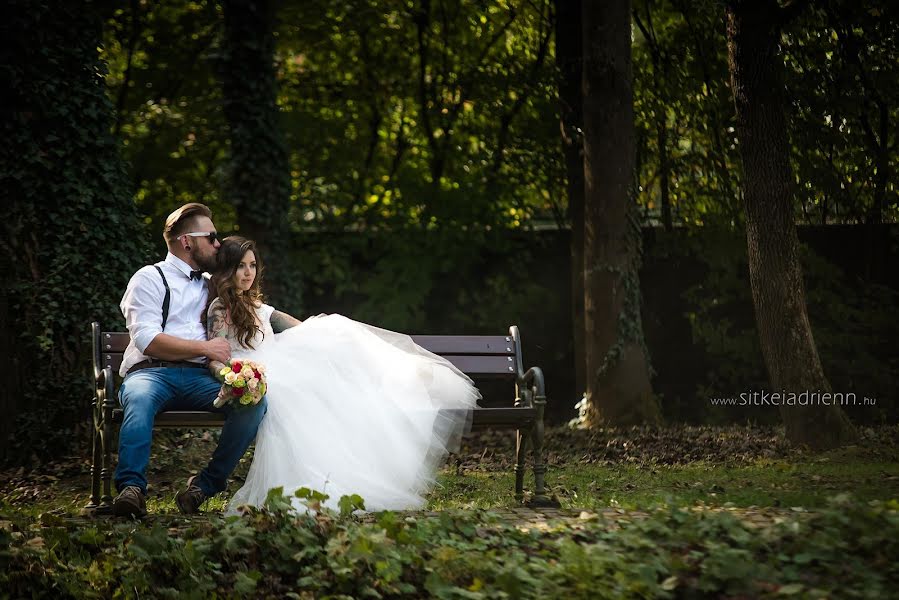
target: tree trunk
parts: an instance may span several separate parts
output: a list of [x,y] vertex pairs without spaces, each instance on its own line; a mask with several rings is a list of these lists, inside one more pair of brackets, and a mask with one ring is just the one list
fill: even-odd
[[571,271],[572,315],[576,396],[580,397],[586,390],[585,375],[584,282],[584,258],[583,251],[584,229],[584,200],[583,117],[581,91],[583,52],[581,33],[581,0],[556,0],[556,62],[560,72],[559,86],[560,118],[560,127],[567,182],[568,216],[571,227]]
[[[746,1],[730,1],[727,8],[727,26],[729,62],[744,173],[744,191],[750,280],[761,346],[773,393],[829,393],[830,388],[823,371],[808,319],[793,206],[793,177],[790,166],[780,58],[777,53],[779,38],[779,9],[776,0],[767,0],[763,3]],[[831,448],[852,439],[854,430],[839,406],[789,406],[779,405],[788,441],[816,448]]]
[[267,290],[282,306],[290,301],[289,291],[292,280],[287,266],[290,196],[290,166],[281,131],[274,63],[275,40],[274,33],[276,3],[269,0],[226,0],[224,4],[224,38],[221,76],[224,100],[224,111],[230,130],[230,161],[224,195],[235,209],[240,234],[256,241],[265,259]]
[[660,413],[651,388],[648,355],[643,339],[640,311],[640,293],[638,273],[641,245],[640,231],[634,197],[635,157],[635,138],[632,83],[630,1],[610,0],[603,2],[585,2],[583,6],[583,82],[585,205],[584,252],[585,270],[585,341],[587,373],[588,425],[629,425],[660,421]]
[[[19,374],[23,366],[17,356],[12,353],[15,346],[14,335],[14,328],[8,325],[14,322],[14,316],[10,310],[10,303],[8,299],[8,286],[4,285],[0,291],[0,321],[4,326],[0,327],[0,362],[10,367],[11,376],[7,378],[7,384],[0,389],[0,411],[7,417],[0,421],[0,463],[6,459],[6,451],[17,415],[19,411],[19,394],[15,391],[19,389],[22,383]],[[5,273],[14,273],[10,263],[10,255],[4,252],[0,261]]]

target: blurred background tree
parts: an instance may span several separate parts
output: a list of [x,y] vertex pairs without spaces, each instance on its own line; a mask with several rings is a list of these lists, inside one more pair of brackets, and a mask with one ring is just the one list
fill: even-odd
[[[145,224],[122,227],[133,238],[153,240],[155,257],[164,251],[160,234],[165,215],[183,202],[200,201],[212,207],[222,232],[255,231],[239,214],[230,177],[246,160],[288,206],[273,223],[287,232],[285,265],[267,274],[275,289],[293,288],[273,300],[300,313],[339,312],[401,331],[497,332],[516,321],[523,328],[526,358],[548,369],[552,417],[567,420],[584,391],[582,378],[575,378],[577,290],[578,204],[567,201],[576,182],[578,107],[571,104],[571,65],[580,52],[568,33],[581,25],[568,4],[545,0],[457,2],[449,0],[313,0],[279,2],[258,52],[272,54],[271,70],[227,67],[234,40],[227,26],[228,5],[244,8],[263,4],[206,0],[131,0],[126,3],[85,3],[86,13],[103,27],[99,58],[92,28],[80,25],[53,42],[49,4],[8,28],[10,40],[38,39],[45,47],[81,48],[108,92],[108,129],[117,143],[127,171],[117,188],[133,191],[133,203],[119,208],[122,219],[141,218]],[[709,406],[708,398],[767,386],[748,284],[742,170],[728,70],[724,6],[715,0],[634,0],[631,17],[638,218],[643,228],[642,315],[655,392],[667,421],[777,421],[777,411]],[[873,0],[810,2],[780,33],[790,157],[811,327],[832,387],[878,397],[878,405],[849,412],[855,421],[896,420],[899,383],[897,283],[890,270],[897,250],[897,8]],[[39,155],[23,139],[35,131],[22,107],[47,94],[67,98],[68,88],[18,88],[3,172],[35,195],[21,197],[32,215],[43,210],[45,174],[21,166]],[[253,77],[271,94],[256,154],[252,135],[235,147],[235,117],[227,114],[229,79]],[[5,78],[40,64],[24,41],[1,61]],[[81,346],[88,309],[65,315],[72,323],[73,364],[88,372]],[[115,309],[124,281],[111,279],[91,297],[114,308],[103,320],[117,327]],[[82,253],[118,274],[98,241]],[[78,184],[105,198],[123,197],[94,187],[97,177],[81,177]],[[23,336],[41,340],[45,325],[29,325]],[[92,112],[67,99],[67,110],[92,118]],[[14,287],[28,282],[27,270],[14,270]],[[52,17],[82,24],[65,8]],[[72,208],[76,193],[61,194]]]

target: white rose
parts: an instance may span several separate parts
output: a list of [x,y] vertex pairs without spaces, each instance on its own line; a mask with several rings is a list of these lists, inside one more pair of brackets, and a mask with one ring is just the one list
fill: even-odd
[[232,371],[231,371],[224,376],[224,382],[228,384],[232,384],[237,378],[238,375]]
[[258,386],[258,382],[259,383],[257,379],[250,379],[249,381],[248,379],[247,387],[251,390],[255,391]]
[[254,374],[253,369],[249,366],[244,366],[240,374],[246,379],[249,380],[253,378]]

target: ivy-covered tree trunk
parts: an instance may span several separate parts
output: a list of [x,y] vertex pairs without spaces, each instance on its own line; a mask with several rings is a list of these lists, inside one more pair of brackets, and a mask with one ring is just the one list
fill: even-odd
[[[730,1],[727,7],[727,28],[730,69],[744,173],[744,188],[750,280],[761,347],[773,391],[778,393],[829,392],[830,387],[823,371],[808,319],[793,204],[793,176],[791,172],[783,92],[782,63],[778,53],[780,9],[776,0],[754,1]],[[789,441],[815,448],[832,448],[854,438],[854,430],[839,406],[788,406],[781,403],[780,411]]]
[[571,240],[570,244],[573,341],[576,393],[579,397],[586,389],[585,337],[584,316],[584,201],[583,120],[581,85],[583,54],[581,31],[581,0],[556,0],[556,50],[555,55],[560,77],[558,87],[560,118],[560,130],[567,182],[568,218],[571,225]]
[[287,267],[290,197],[290,166],[282,133],[278,106],[274,59],[275,43],[274,31],[277,3],[270,0],[225,0],[224,5],[224,37],[221,70],[225,114],[230,130],[230,154],[224,196],[234,208],[240,235],[253,239],[258,243],[266,265],[266,289],[280,306],[289,305],[296,299],[287,297],[293,279]]
[[[98,56],[103,18],[96,3],[87,1],[56,3],[10,0],[0,27],[2,72],[5,104],[0,134],[4,141],[0,155],[0,203],[4,208],[0,253],[4,254],[3,327],[12,344],[0,344],[0,360],[6,374],[0,408],[0,455],[26,459],[34,454],[57,453],[74,442],[88,447],[87,436],[74,435],[88,426],[87,408],[92,396],[90,325],[92,319],[111,329],[124,326],[117,306],[131,273],[147,259],[143,227],[128,188],[126,172],[116,140],[111,134],[113,110],[104,85],[105,68]],[[10,444],[8,439],[15,417],[20,434]]]
[[583,6],[583,106],[584,128],[585,206],[584,251],[585,271],[585,318],[588,424],[628,425],[659,422],[660,414],[650,383],[650,368],[642,331],[638,272],[641,248],[641,239],[634,197],[635,157],[635,135],[633,107],[630,4],[629,0],[611,0],[602,2],[585,2]]

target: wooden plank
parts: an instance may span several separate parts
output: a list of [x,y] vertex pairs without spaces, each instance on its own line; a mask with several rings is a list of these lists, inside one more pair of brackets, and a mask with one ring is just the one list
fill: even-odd
[[480,408],[473,411],[472,424],[473,429],[485,427],[527,428],[536,420],[536,409],[529,407],[503,407],[499,408]]
[[411,337],[415,343],[436,354],[443,355],[515,355],[515,344],[510,336],[462,336],[412,335]]
[[472,377],[485,376],[493,377],[514,378],[516,375],[514,358],[506,356],[470,356],[448,355],[444,357],[460,370]]
[[[500,407],[498,408],[479,408],[473,411],[472,418],[472,427],[497,427],[504,426],[513,428],[526,427],[533,423],[536,417],[536,409],[528,407]],[[161,427],[220,426],[225,420],[225,415],[221,413],[205,411],[168,411],[157,414],[154,426]],[[121,424],[123,417],[123,409],[114,409],[113,414],[113,423]],[[457,412],[448,410],[443,412]]]
[[[514,355],[516,351],[515,344],[510,336],[462,336],[412,335],[411,338],[419,345],[433,353],[441,355]],[[123,352],[128,346],[130,338],[127,332],[101,332],[101,351],[108,353]]]
[[[462,371],[472,377],[515,378],[515,363],[513,357],[501,356],[471,356],[447,355],[446,359]],[[121,353],[103,352],[101,356],[102,367],[111,366],[115,375],[118,373],[123,357]]]
[[[220,427],[225,421],[225,415],[222,413],[203,411],[165,411],[157,414],[154,425],[156,427],[200,427],[204,426],[213,427]],[[113,423],[121,424],[123,417],[123,409],[115,409],[113,412]]]
[[107,353],[112,352],[124,352],[130,341],[130,335],[126,332],[101,332],[100,337],[101,347],[100,345],[101,352]]
[[101,364],[104,368],[108,366],[112,367],[113,373],[117,375],[123,359],[123,353],[102,352],[101,355]]

